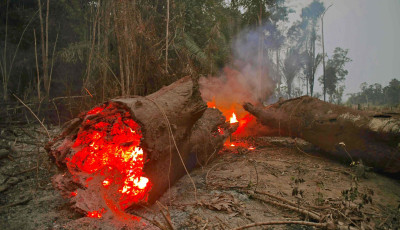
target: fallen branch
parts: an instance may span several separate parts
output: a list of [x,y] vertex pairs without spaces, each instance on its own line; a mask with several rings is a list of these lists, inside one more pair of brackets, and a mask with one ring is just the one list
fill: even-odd
[[24,199],[20,201],[10,204],[2,206],[0,206],[0,210],[7,208],[8,208],[19,205],[23,205],[27,204],[31,199],[32,201],[32,198],[27,198],[25,199]]
[[347,220],[351,222],[353,225],[357,227],[357,229],[361,229],[361,227],[360,227],[348,217],[339,210],[334,208],[330,208],[335,211],[336,211]]
[[12,175],[15,176],[20,175],[34,170],[38,169],[38,166],[35,166],[35,167],[24,170],[20,172],[18,172]]
[[163,230],[164,228],[158,224],[160,224],[161,223],[155,222],[155,221],[148,218],[143,215],[138,214],[138,213],[133,210],[129,210],[129,213],[141,218],[147,221],[151,224],[156,227],[158,227],[158,228]]
[[[17,139],[16,143],[17,142],[22,143],[30,145],[35,145],[35,146],[39,144],[42,145],[46,144],[47,143],[38,141],[34,142],[36,141],[32,141]],[[11,138],[4,136],[0,136],[0,140],[1,139],[8,141],[12,141],[14,142],[16,138]]]
[[[164,206],[158,201],[156,201],[160,208],[161,208],[160,211],[162,214],[168,225],[168,229],[170,230],[174,230],[175,228],[173,226],[170,215],[168,208]],[[163,208],[167,213],[166,215],[163,210]]]
[[[255,191],[255,193],[269,196],[270,197],[274,198],[288,204],[301,209],[306,210],[308,211],[306,208],[298,206],[300,205],[298,204],[297,204],[291,201],[285,199],[281,197],[276,196],[270,193],[261,191]],[[316,214],[316,215],[320,215],[319,214],[312,211],[310,211],[308,212],[312,212]]]
[[302,214],[306,216],[308,216],[312,219],[318,221],[322,218],[321,217],[320,215],[313,212],[311,212],[303,208],[300,208],[285,204],[263,198],[260,196],[254,194],[250,194],[251,196],[252,197],[264,202],[267,203],[285,208]]
[[210,168],[206,174],[205,181],[205,186],[207,189],[208,185],[208,176],[209,174],[212,170],[213,169],[217,166],[223,163],[218,163],[216,164]]
[[305,221],[289,221],[284,220],[280,221],[277,221],[261,222],[249,224],[247,225],[232,229],[233,230],[240,230],[258,226],[271,225],[282,225],[291,224],[300,225],[311,226],[320,228],[324,228],[328,227],[328,224],[326,223],[317,223]]

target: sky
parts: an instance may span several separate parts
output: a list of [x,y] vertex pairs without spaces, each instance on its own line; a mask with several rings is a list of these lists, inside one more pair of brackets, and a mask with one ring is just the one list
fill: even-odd
[[[327,8],[331,3],[332,5],[326,13],[324,17],[324,27],[325,51],[329,57],[333,55],[335,47],[347,48],[349,51],[348,56],[353,60],[345,66],[349,72],[344,83],[345,87],[344,96],[347,98],[346,94],[360,91],[360,83],[367,82],[368,84],[379,83],[384,86],[388,84],[391,79],[395,78],[400,80],[400,8],[400,0],[321,0]],[[294,9],[296,12],[290,15],[290,21],[294,21],[298,19],[302,8],[310,4],[313,0],[287,0],[287,5]],[[322,88],[317,80],[322,74],[322,64],[316,75],[316,91],[322,92]]]

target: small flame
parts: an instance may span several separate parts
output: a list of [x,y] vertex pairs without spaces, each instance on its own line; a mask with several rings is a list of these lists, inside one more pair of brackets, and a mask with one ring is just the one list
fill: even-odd
[[236,145],[232,143],[230,146],[234,147]]
[[238,121],[236,117],[235,113],[232,113],[232,115],[230,119],[230,123],[232,124],[233,123],[237,123]]
[[255,148],[251,146],[252,147],[247,148],[250,150],[254,150]]
[[72,192],[70,193],[70,197],[75,197],[77,195],[77,191]]

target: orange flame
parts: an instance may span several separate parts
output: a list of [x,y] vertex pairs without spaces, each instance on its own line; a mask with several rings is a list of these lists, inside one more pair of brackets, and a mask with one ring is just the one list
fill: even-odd
[[230,121],[231,125],[233,123],[237,123],[238,121],[236,117],[236,114],[234,113],[232,113],[232,115],[230,119]]
[[207,107],[210,108],[216,108],[216,104],[215,97],[213,97],[212,100],[213,101],[207,102]]
[[[254,133],[257,135],[257,131],[260,129],[257,125],[256,121],[253,116],[243,109],[243,108],[239,103],[233,102],[230,100],[225,100],[221,98],[211,97],[213,98],[206,103],[209,108],[216,108],[221,111],[223,115],[227,118],[226,122],[230,122],[230,124],[234,124],[237,128],[236,131],[231,134],[229,138],[225,141],[224,146],[228,148],[233,148],[240,147],[247,148],[250,150],[255,150],[255,148],[250,146],[242,141],[237,142],[235,139],[247,136]],[[224,130],[218,127],[218,134],[224,134]],[[255,131],[255,127],[258,129]]]

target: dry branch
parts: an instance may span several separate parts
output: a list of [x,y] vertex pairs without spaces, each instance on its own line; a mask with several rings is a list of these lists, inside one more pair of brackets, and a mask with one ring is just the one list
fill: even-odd
[[325,228],[329,225],[325,223],[319,223],[304,221],[293,221],[281,220],[283,221],[278,221],[260,222],[254,223],[243,226],[236,228],[232,229],[235,230],[240,230],[258,226],[273,225],[290,225],[288,224],[302,225],[316,227],[321,228]]
[[285,208],[302,214],[314,220],[319,221],[321,220],[321,216],[320,215],[305,209],[299,206],[296,207],[291,205],[285,204],[280,203],[278,202],[263,198],[263,197],[253,194],[252,197],[264,202],[267,203]]

